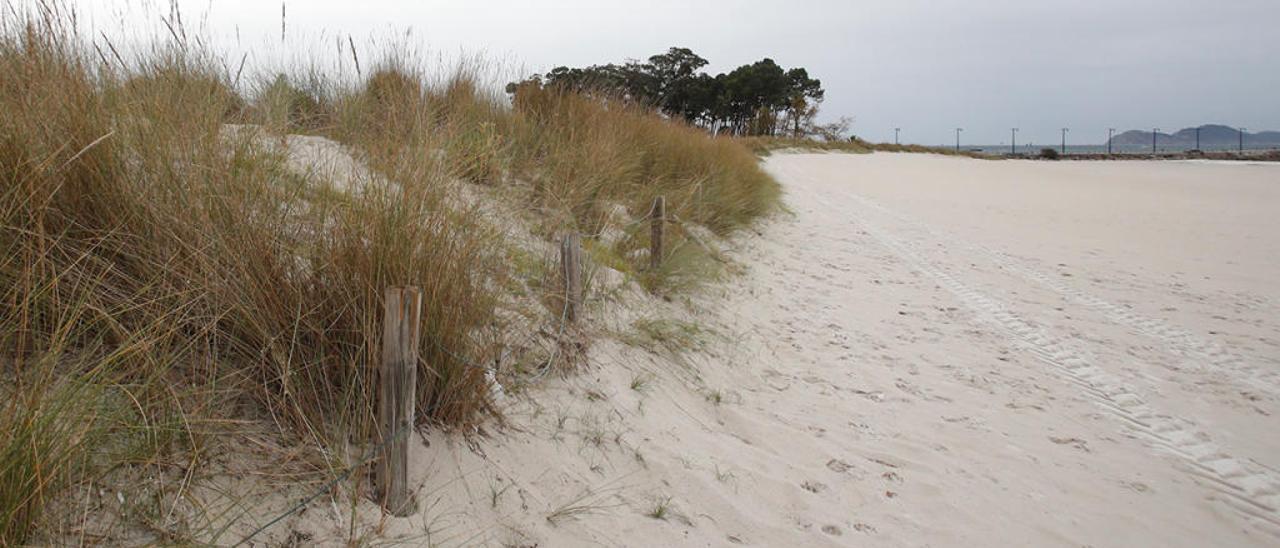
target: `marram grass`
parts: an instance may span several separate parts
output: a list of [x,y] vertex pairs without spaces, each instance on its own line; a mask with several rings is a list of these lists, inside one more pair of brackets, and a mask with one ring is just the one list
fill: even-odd
[[[503,347],[497,310],[520,271],[506,265],[508,243],[479,209],[453,199],[458,183],[513,193],[524,206],[524,221],[547,239],[573,229],[591,238],[610,230],[627,232],[608,254],[640,271],[648,231],[622,225],[612,212],[622,207],[628,219],[642,219],[654,197],[663,195],[673,216],[725,236],[776,209],[781,191],[747,148],[626,103],[527,89],[510,101],[466,69],[435,85],[394,53],[354,84],[319,74],[262,77],[252,86],[226,68],[236,65],[188,43],[160,44],[129,59],[86,41],[66,16],[44,12],[0,23],[0,220],[0,397],[0,546],[46,541],[83,531],[63,495],[126,470],[164,495],[176,470],[199,469],[209,437],[233,432],[237,424],[268,425],[282,445],[308,448],[315,472],[333,469],[332,455],[371,438],[383,288],[413,284],[424,290],[418,405],[420,424],[470,430],[493,411],[483,369]],[[369,184],[359,193],[330,191],[324,174],[295,172],[270,136],[228,129],[228,124],[256,124],[267,132],[320,134],[345,144],[387,184]],[[705,269],[678,228],[671,226],[672,267],[640,277],[654,289],[674,288]],[[213,533],[197,520],[145,524],[161,543],[207,541]]]

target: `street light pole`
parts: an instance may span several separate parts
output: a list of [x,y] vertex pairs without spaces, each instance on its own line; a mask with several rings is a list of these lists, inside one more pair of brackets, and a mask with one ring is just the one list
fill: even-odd
[[1107,152],[1110,156],[1112,153],[1112,147],[1113,135],[1115,131],[1115,128],[1108,128]]
[[955,148],[956,152],[960,152],[960,134],[963,130],[963,128],[956,128],[956,143]]
[[894,128],[895,135],[895,139],[894,143],[895,145],[899,145],[899,134],[900,128]]
[[1159,131],[1159,128],[1153,128],[1152,154],[1157,154],[1157,135]]
[[1062,155],[1066,156],[1066,136],[1070,128],[1062,128]]
[[1016,133],[1020,130],[1017,128],[1011,128],[1011,155],[1016,155]]
[[1196,150],[1200,150],[1200,135],[1201,127],[1196,127],[1195,130],[1195,136],[1196,147],[1195,145]]
[[1238,133],[1239,131],[1239,139],[1238,150],[1241,155],[1243,152],[1243,135],[1247,128],[1240,127]]

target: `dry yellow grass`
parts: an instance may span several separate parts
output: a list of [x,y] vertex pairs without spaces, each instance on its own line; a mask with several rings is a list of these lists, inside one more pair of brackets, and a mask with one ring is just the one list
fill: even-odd
[[[546,237],[570,229],[598,235],[616,204],[640,218],[654,196],[664,195],[678,217],[726,235],[777,207],[779,189],[738,141],[717,139],[634,106],[536,90],[518,95],[514,106],[465,71],[437,86],[393,59],[354,86],[316,76],[270,79],[244,100],[215,56],[190,45],[159,46],[134,60],[98,54],[63,16],[7,18],[0,33],[0,225],[0,397],[0,544],[28,543],[34,530],[57,528],[59,512],[46,511],[62,490],[124,467],[161,477],[176,463],[199,468],[203,445],[238,420],[272,425],[284,445],[312,446],[318,472],[321,453],[370,436],[382,290],[389,285],[417,285],[425,291],[419,388],[420,423],[456,427],[481,422],[491,409],[484,371],[463,360],[486,363],[502,348],[494,310],[512,273],[501,236],[476,212],[447,197],[456,180],[509,190],[528,204],[528,217]],[[249,122],[273,131],[323,134],[346,144],[392,185],[370,185],[358,194],[316,191],[326,182],[288,169],[282,153],[251,132],[228,132],[224,124]],[[671,268],[648,274],[652,287],[699,272],[694,261],[673,260]],[[640,234],[607,251],[619,257],[646,244]],[[101,440],[142,440],[122,450]],[[177,532],[165,530],[166,543],[187,540]],[[692,253],[675,238],[676,257]]]

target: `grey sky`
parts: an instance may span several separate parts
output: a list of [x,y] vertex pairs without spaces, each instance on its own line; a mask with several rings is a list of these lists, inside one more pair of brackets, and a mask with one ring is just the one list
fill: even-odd
[[[1224,123],[1258,129],[1280,129],[1280,0],[1076,0],[1069,2],[986,0],[658,2],[472,0],[468,2],[364,0],[291,0],[287,2],[288,39],[283,47],[295,56],[324,55],[336,34],[353,34],[358,44],[372,36],[388,37],[412,28],[412,41],[431,51],[480,53],[505,65],[533,73],[558,65],[582,65],[645,57],[675,45],[688,47],[711,61],[710,71],[721,71],[768,56],[785,66],[803,66],[823,81],[827,94],[823,117],[854,116],[853,133],[874,140],[892,140],[892,127],[901,127],[904,142],[952,143],[955,127],[965,127],[964,142],[990,144],[1007,143],[1010,127],[1020,127],[1019,142],[1058,143],[1061,127],[1071,127],[1071,143],[1102,143],[1107,127],[1176,129],[1203,123]],[[268,0],[179,0],[189,25],[203,17],[216,44],[231,50],[253,49],[260,60],[270,55],[254,45],[279,44],[281,2]],[[83,1],[81,7],[98,27],[112,28],[121,11],[130,30],[154,30],[164,9],[143,10],[141,1]]]

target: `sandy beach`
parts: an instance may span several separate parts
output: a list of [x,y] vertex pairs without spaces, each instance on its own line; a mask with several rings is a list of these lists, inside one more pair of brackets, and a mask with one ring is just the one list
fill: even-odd
[[[890,546],[1268,546],[1280,539],[1280,438],[1275,437],[1280,389],[1280,272],[1279,167],[1225,164],[992,161],[905,154],[776,154],[766,166],[783,184],[791,212],[740,239],[731,254],[745,270],[700,300],[601,309],[605,331],[619,335],[593,344],[588,369],[504,400],[508,424],[500,434],[466,444],[456,437],[432,435],[413,448],[420,510],[412,518],[383,518],[379,533],[399,541],[520,546],[803,545]],[[344,537],[348,526],[336,510],[297,517],[288,527],[317,542]],[[638,344],[633,331],[654,317],[678,327]]]

